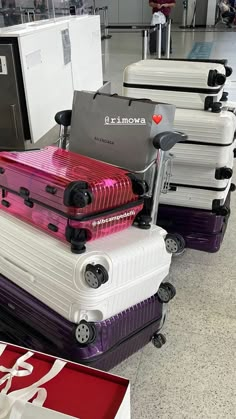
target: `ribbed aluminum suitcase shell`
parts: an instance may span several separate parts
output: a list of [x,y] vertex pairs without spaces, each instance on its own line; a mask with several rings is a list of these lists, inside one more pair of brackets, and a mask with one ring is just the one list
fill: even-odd
[[222,190],[215,188],[204,187],[184,185],[170,183],[170,190],[165,194],[161,194],[160,201],[161,204],[192,208],[204,209],[218,212],[223,205],[230,189],[231,181],[229,180],[226,188],[222,188]]
[[176,107],[190,109],[207,109],[211,108],[214,102],[220,101],[223,93],[223,88],[226,79],[224,65],[214,63],[192,62],[186,62],[167,60],[142,60],[126,67],[123,80],[123,95],[138,98],[147,98],[162,102],[174,104]]
[[84,251],[86,242],[110,235],[123,230],[131,226],[134,222],[136,217],[143,208],[143,200],[133,201],[116,209],[88,216],[82,216],[80,220],[71,218],[41,205],[36,203],[30,206],[19,195],[5,190],[1,190],[0,208],[8,213],[13,215],[20,219],[29,223],[38,228],[63,241],[71,243],[72,250],[79,253]]
[[119,342],[112,348],[96,358],[93,358],[89,360],[78,360],[74,345],[69,348],[67,353],[63,351],[62,347],[45,339],[33,329],[31,330],[23,324],[16,322],[15,318],[0,310],[0,336],[3,341],[28,348],[59,357],[63,356],[67,359],[76,362],[78,362],[100,370],[106,371],[110,370],[133,354],[141,349],[150,342],[155,335],[162,327],[162,320],[158,317],[154,319]]
[[172,150],[176,163],[181,163],[191,165],[206,166],[216,168],[224,167],[228,162],[233,153],[235,137],[236,123],[236,116],[231,112],[223,111],[219,113],[215,113],[195,110],[183,109],[176,109],[174,125],[175,129],[180,131],[184,130],[188,137],[187,141],[184,143],[179,143],[174,146]]
[[133,192],[132,181],[127,172],[116,167],[64,150],[59,149],[51,146],[37,151],[19,152],[0,152],[0,185],[20,194],[26,200],[43,204],[50,208],[75,217],[115,208],[119,206],[136,200],[138,195]]
[[172,206],[164,205],[159,206],[158,218],[157,223],[167,230],[170,233],[178,233],[183,237],[187,248],[213,253],[219,250],[223,241],[230,215],[230,191],[224,204],[225,215],[219,215],[210,211],[195,209]]
[[[9,337],[15,335],[21,338],[20,345],[25,340],[24,345],[29,345],[31,339],[31,347],[37,350],[41,349],[41,345],[44,341],[45,346],[44,351],[50,353],[81,363],[98,361],[106,356],[107,352],[113,350],[123,342],[154,321],[158,321],[161,323],[165,310],[162,303],[159,300],[157,294],[104,321],[93,323],[89,323],[85,322],[80,324],[80,332],[83,325],[87,333],[93,335],[91,342],[84,344],[80,343],[76,340],[76,336],[79,331],[76,324],[69,322],[9,280],[0,275],[0,286],[2,291],[0,295],[0,330],[5,333],[9,333]],[[38,340],[34,337],[38,335]]]
[[171,255],[166,251],[165,240],[166,231],[153,225],[150,230],[142,230],[132,227],[114,235],[87,244],[87,253],[82,255],[72,254],[66,245],[29,225],[1,211],[0,216],[0,273],[27,291],[61,315],[72,322],[77,323],[83,319],[89,321],[99,321],[104,320],[153,295],[158,289],[161,282],[167,277],[171,261]]
[[233,151],[231,150],[231,155],[224,167],[215,168],[213,167],[192,165],[183,163],[179,163],[177,159],[174,162],[172,169],[171,182],[180,186],[183,185],[209,188],[213,188],[221,190],[227,187],[229,181],[232,177],[233,173],[234,160]]

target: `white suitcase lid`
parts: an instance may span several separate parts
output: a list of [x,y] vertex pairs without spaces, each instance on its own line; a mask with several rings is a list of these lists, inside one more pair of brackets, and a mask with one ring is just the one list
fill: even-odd
[[[222,146],[231,145],[234,141],[236,125],[236,116],[232,112],[224,111],[217,113],[207,111],[184,109],[177,108],[175,115],[174,128],[180,131],[184,131],[188,137],[186,145],[192,143],[202,145]],[[178,148],[178,144],[174,146],[173,151]]]
[[216,92],[220,90],[225,82],[226,76],[225,67],[220,64],[196,62],[188,62],[165,60],[142,60],[126,67],[124,73],[124,86],[127,87],[146,86],[151,86],[154,88],[160,88],[164,86],[167,90],[171,90],[173,88],[181,90],[187,88],[191,89],[204,90],[214,91]]

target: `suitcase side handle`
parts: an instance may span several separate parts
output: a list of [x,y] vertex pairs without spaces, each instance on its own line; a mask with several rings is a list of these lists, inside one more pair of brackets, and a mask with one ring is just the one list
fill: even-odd
[[187,135],[181,132],[177,131],[168,131],[157,134],[154,138],[153,141],[153,145],[156,149],[164,151],[168,151],[173,148],[175,144],[179,142],[183,142],[187,141],[188,137]]
[[58,125],[62,125],[64,127],[69,127],[71,124],[72,110],[65,110],[57,112],[55,116],[55,120]]
[[13,273],[15,275],[20,279],[23,273],[24,279],[28,278],[27,279],[32,283],[36,281],[35,280],[34,276],[27,271],[27,270],[17,265],[13,262],[7,258],[1,256],[0,258],[0,262],[1,272],[4,276],[8,277],[9,273],[9,271]]

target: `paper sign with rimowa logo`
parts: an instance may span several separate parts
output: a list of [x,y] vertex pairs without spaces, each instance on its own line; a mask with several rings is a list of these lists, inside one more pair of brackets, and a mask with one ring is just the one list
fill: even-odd
[[146,125],[146,119],[141,117],[127,118],[118,116],[116,117],[112,117],[106,116],[104,125],[120,125],[118,126],[127,125]]
[[113,222],[114,221],[118,221],[135,215],[135,211],[133,210],[129,211],[122,214],[118,215],[107,218],[100,219],[93,222],[92,225],[94,227],[101,225],[102,225]]

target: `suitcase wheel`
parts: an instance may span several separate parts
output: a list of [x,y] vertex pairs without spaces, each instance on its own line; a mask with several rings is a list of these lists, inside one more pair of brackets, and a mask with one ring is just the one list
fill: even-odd
[[233,182],[230,187],[230,192],[235,192],[236,188],[236,186]]
[[225,217],[229,215],[230,213],[230,209],[228,207],[224,206],[218,209],[220,210],[217,211],[217,215],[219,215]]
[[216,102],[212,104],[212,112],[215,113],[220,113],[222,109],[222,104],[220,102]]
[[174,286],[170,283],[166,282],[167,283],[162,283],[159,288],[157,294],[158,298],[161,303],[165,303],[165,304],[172,300],[175,296],[176,294],[176,290]]
[[229,167],[223,167],[219,169],[216,169],[216,172],[215,177],[217,180],[226,179],[230,179],[233,175],[233,169],[232,169]]
[[223,94],[221,98],[222,103],[223,101],[227,101],[228,99],[228,97],[229,93],[227,92],[223,92]]
[[176,255],[180,255],[184,252],[185,248],[185,241],[183,237],[179,234],[175,233],[176,234],[167,234],[166,239],[165,237],[166,250],[170,253]]
[[76,191],[73,197],[73,202],[75,207],[82,208],[86,207],[88,205],[92,202],[91,194],[87,191],[86,190],[82,190],[80,191]]
[[166,343],[166,339],[164,335],[157,333],[155,333],[152,338],[152,342],[155,347],[159,349]]
[[233,72],[233,71],[232,67],[228,66],[225,67],[226,72],[226,76],[227,78],[231,76]]
[[147,230],[151,228],[151,224],[150,224],[152,220],[152,218],[150,216],[146,215],[142,214],[144,215],[139,215],[137,218],[137,224],[138,228],[142,229]]
[[88,345],[92,343],[93,343],[96,338],[96,330],[95,326],[91,323],[87,322],[84,320],[82,320],[76,327],[75,331],[75,335],[77,342],[81,345]]
[[128,176],[130,179],[132,183],[132,190],[135,195],[142,196],[146,194],[149,190],[149,186],[148,186],[147,182],[140,179],[137,179],[135,175],[130,173],[129,172]]
[[101,265],[99,264],[95,265],[89,264],[86,266],[85,275],[85,280],[88,286],[95,289],[99,288],[100,286],[104,284],[109,280],[109,276],[107,270]]

